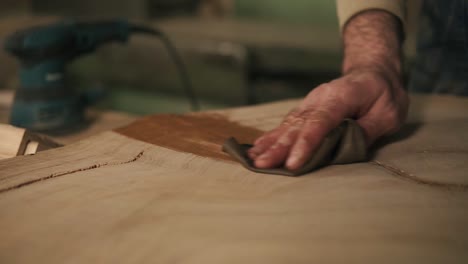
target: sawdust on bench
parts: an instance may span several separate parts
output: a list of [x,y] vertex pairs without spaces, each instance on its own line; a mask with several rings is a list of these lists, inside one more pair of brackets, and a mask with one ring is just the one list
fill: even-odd
[[224,116],[217,114],[207,113],[197,114],[182,115],[168,114],[149,116],[136,121],[129,125],[115,130],[117,132],[126,136],[152,144],[174,150],[217,159],[232,160],[231,157],[222,151],[222,145],[227,138],[234,136],[241,142],[246,143],[251,143],[264,132],[256,128],[245,126],[229,120]]

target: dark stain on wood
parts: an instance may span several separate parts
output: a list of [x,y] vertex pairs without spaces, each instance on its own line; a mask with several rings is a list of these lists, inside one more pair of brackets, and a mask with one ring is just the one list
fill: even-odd
[[215,159],[232,160],[231,157],[222,151],[222,145],[226,139],[232,136],[236,137],[240,142],[247,143],[251,143],[264,132],[260,130],[252,127],[245,126],[229,120],[224,116],[218,114],[206,113],[201,114],[195,114],[181,115],[167,114],[150,116],[138,120],[127,126],[114,130],[117,132],[128,137],[173,150],[190,153],[201,156],[215,158]]

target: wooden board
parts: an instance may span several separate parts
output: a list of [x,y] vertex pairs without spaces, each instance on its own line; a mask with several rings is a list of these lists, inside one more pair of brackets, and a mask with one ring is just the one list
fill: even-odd
[[0,142],[0,160],[2,159],[9,158],[17,156],[24,136],[25,130],[15,127],[8,125],[0,124],[0,138],[2,139]]
[[[239,132],[248,141],[250,131],[264,130],[274,127],[297,101],[287,101],[266,105],[199,114],[181,118],[175,123],[166,117],[150,117],[129,127],[103,133],[73,144],[34,155],[0,161],[0,263],[392,263],[468,263],[468,100],[449,97],[413,97],[413,106],[409,125],[397,136],[386,141],[368,163],[328,167],[299,178],[257,174],[246,170],[220,154],[218,139]],[[224,124],[207,132],[198,125],[197,119],[206,120],[212,118],[224,119]],[[184,138],[176,144],[167,143],[173,133]]]
[[0,122],[0,160],[3,159],[10,158],[21,155],[27,155],[34,154],[38,152],[61,146],[61,145],[55,142],[46,136],[28,131],[27,130],[9,125],[1,124]]

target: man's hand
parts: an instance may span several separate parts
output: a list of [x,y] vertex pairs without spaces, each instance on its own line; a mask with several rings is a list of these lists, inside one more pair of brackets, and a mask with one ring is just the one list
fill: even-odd
[[288,114],[280,126],[265,134],[256,140],[253,148],[249,151],[249,155],[255,162],[255,166],[262,168],[268,168],[277,167],[283,164],[290,170],[298,169],[310,158],[328,132],[338,126],[344,118],[355,118],[364,131],[369,146],[378,138],[396,132],[404,121],[408,108],[409,103],[407,94],[402,85],[400,50],[401,42],[398,22],[395,17],[383,11],[369,11],[358,15],[349,22],[344,32],[345,58],[343,64],[343,76],[329,83],[324,84],[311,91],[298,107]]
[[276,167],[284,163],[288,169],[293,170],[302,166],[310,157],[330,130],[338,126],[343,119],[348,117],[356,119],[358,123],[364,130],[368,145],[372,144],[378,137],[396,132],[405,118],[409,99],[400,84],[393,84],[384,74],[371,70],[356,70],[336,80],[320,86],[315,89],[302,101],[298,107],[288,114],[280,126],[257,139],[254,146],[249,152],[249,156],[255,160],[255,165],[260,168],[267,168]]

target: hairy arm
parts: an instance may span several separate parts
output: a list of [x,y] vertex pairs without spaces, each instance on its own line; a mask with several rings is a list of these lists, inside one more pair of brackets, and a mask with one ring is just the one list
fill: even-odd
[[402,35],[401,24],[397,18],[386,11],[376,10],[369,10],[356,15],[346,25],[343,32],[344,48],[343,76],[328,83],[323,84],[313,89],[297,107],[287,115],[282,123],[276,128],[257,139],[249,153],[258,168],[270,168],[283,165],[292,170],[299,168],[311,157],[329,131],[338,126],[344,118],[354,118],[365,132],[368,145],[372,144],[377,138],[397,131],[405,119],[408,107],[408,98],[402,84],[401,49]]
[[355,69],[370,68],[397,76],[401,76],[401,51],[403,31],[401,23],[398,18],[387,12],[379,10],[369,10],[358,14],[345,25],[343,33],[344,57],[342,72],[346,74]]

